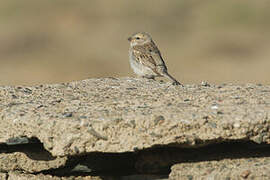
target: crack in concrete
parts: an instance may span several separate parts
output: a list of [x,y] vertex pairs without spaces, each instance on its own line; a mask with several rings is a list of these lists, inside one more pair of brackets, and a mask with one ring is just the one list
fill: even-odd
[[[184,147],[180,144],[171,144],[158,146],[134,152],[116,153],[93,152],[74,156],[69,156],[64,166],[53,169],[43,170],[31,174],[39,174],[52,175],[61,177],[74,176],[85,176],[89,175],[94,176],[125,176],[137,174],[142,174],[163,175],[168,176],[172,165],[180,163],[220,160],[228,158],[231,159],[265,157],[270,157],[270,145],[266,144],[257,144],[252,141],[240,140],[232,140],[220,143],[205,143],[209,145],[201,147],[186,146]],[[30,139],[28,144],[20,144],[14,145],[0,144],[0,153],[24,152],[30,159],[48,161],[55,159],[51,154],[51,153],[44,148],[42,143],[36,138]]]
[[0,144],[0,153],[5,153],[7,154],[17,152],[21,152],[27,155],[27,157],[28,157],[33,160],[38,160],[48,161],[56,159],[56,157],[53,157],[51,153],[45,149],[43,145],[38,138],[29,138],[27,143],[16,143],[9,145],[6,143],[4,143]]

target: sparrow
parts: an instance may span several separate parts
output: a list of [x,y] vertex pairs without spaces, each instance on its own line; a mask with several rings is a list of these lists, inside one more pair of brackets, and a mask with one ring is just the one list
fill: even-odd
[[174,85],[183,85],[179,82],[173,77],[168,73],[167,68],[159,50],[149,34],[145,32],[138,32],[129,37],[128,40],[130,42],[129,55],[129,60],[131,67],[137,76],[150,79],[155,79],[155,77],[164,77],[170,80],[173,84]]

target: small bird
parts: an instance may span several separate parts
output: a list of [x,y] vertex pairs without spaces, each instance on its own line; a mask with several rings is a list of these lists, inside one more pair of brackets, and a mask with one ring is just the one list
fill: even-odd
[[129,37],[128,40],[130,42],[129,57],[130,64],[134,72],[140,77],[142,77],[150,79],[155,79],[155,77],[165,77],[171,81],[172,81],[173,85],[183,85],[174,78],[167,72],[167,68],[159,50],[157,47],[149,34],[144,32],[138,32]]

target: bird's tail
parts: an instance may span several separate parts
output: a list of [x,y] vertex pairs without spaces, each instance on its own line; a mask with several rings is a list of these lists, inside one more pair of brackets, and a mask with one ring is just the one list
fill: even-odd
[[172,81],[173,85],[177,85],[184,86],[179,82],[167,72],[166,72],[162,75],[165,77],[171,81]]

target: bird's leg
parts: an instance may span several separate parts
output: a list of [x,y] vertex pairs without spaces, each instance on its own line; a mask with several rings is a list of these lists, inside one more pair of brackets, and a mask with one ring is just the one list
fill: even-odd
[[170,80],[171,82],[172,80],[172,84],[175,85],[177,85],[184,86],[173,77],[168,73],[167,72],[163,74],[163,76]]
[[143,78],[155,80],[155,76],[150,75],[141,76],[143,77]]
[[155,81],[155,76],[150,75],[146,75],[141,77],[148,79]]

